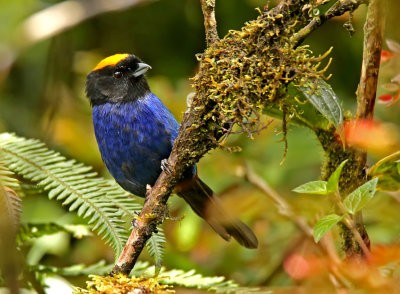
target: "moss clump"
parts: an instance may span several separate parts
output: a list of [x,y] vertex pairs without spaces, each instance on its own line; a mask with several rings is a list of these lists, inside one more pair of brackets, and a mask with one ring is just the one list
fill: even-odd
[[193,79],[193,86],[199,95],[196,97],[207,97],[207,100],[194,98],[192,106],[197,110],[204,113],[202,123],[198,123],[193,127],[202,127],[206,129],[216,125],[222,128],[224,132],[229,134],[234,125],[238,125],[241,130],[249,134],[260,129],[262,109],[269,103],[277,103],[285,91],[281,91],[282,87],[286,86],[291,82],[299,86],[313,85],[316,80],[324,77],[325,68],[321,70],[318,69],[320,62],[327,54],[319,57],[312,56],[312,52],[305,46],[295,48],[290,39],[295,33],[299,25],[306,16],[302,13],[294,16],[290,12],[280,13],[269,11],[261,14],[256,20],[248,22],[240,31],[230,31],[228,35],[214,46],[207,49],[205,53],[198,56],[201,66],[201,70]]
[[91,280],[87,282],[87,289],[76,288],[72,294],[94,294],[98,293],[111,294],[125,294],[129,293],[134,294],[148,294],[152,293],[163,294],[175,293],[176,292],[170,288],[172,287],[165,285],[161,285],[158,283],[159,279],[155,278],[129,277],[119,274],[115,276],[104,276],[90,275]]

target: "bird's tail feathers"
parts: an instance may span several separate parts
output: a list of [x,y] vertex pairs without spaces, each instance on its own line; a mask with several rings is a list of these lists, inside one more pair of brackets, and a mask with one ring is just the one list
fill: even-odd
[[181,189],[177,191],[177,194],[183,198],[191,207],[195,213],[201,217],[224,239],[228,241],[232,237],[238,241],[243,246],[247,248],[257,248],[258,244],[258,240],[250,228],[238,219],[231,215],[222,205],[221,201],[207,185],[197,177],[192,180],[190,184],[190,188]]

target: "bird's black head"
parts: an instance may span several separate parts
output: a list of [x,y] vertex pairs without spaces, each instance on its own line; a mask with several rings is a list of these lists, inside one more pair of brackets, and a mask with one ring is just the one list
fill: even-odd
[[87,97],[92,105],[97,105],[109,102],[113,103],[133,101],[145,96],[150,90],[147,82],[143,74],[152,67],[142,62],[139,58],[132,54],[115,54],[104,59],[99,63],[87,77],[86,88]]

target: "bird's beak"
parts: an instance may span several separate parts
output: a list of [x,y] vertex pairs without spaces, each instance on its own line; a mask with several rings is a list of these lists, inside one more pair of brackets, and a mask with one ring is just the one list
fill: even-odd
[[133,74],[134,77],[138,77],[142,75],[148,71],[150,68],[151,70],[151,66],[145,63],[137,63],[138,67]]

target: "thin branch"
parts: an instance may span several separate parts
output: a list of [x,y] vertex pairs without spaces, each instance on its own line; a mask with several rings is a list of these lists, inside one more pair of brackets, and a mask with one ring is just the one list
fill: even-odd
[[30,16],[17,28],[15,42],[4,48],[0,52],[0,83],[4,80],[10,69],[18,57],[22,48],[33,45],[43,40],[51,38],[63,32],[76,26],[82,22],[98,15],[104,13],[126,9],[137,5],[156,0],[116,0],[112,1],[106,0],[88,0],[82,1],[72,0],[68,0],[53,5],[37,12]]
[[288,202],[273,189],[269,186],[267,182],[258,175],[251,169],[248,167],[246,167],[245,172],[245,178],[252,184],[274,201],[278,209],[278,211],[281,215],[286,217],[292,221],[301,230],[309,237],[313,237],[313,230],[306,222],[303,218],[293,213],[293,211]]
[[[364,28],[364,42],[362,68],[360,82],[357,91],[357,119],[373,119],[380,63],[380,56],[382,48],[382,44],[384,24],[384,16],[383,11],[386,0],[370,0],[368,7],[367,17]],[[356,242],[349,240],[355,245],[351,246],[345,244],[348,256],[357,255],[358,251],[368,258],[368,252],[370,244],[370,240],[363,223],[362,212],[358,212],[352,220],[356,224],[349,230],[353,230],[351,233],[343,232],[348,235],[352,234],[355,238]],[[359,170],[360,175],[364,173],[364,169],[367,165],[367,152],[363,150],[356,150],[355,157],[357,164],[363,170]],[[358,235],[354,234],[354,228],[357,228]],[[361,247],[362,251],[357,249],[357,245]],[[359,241],[361,235],[362,243]]]
[[[252,184],[272,200],[273,200],[278,208],[278,213],[283,216],[290,220],[309,238],[313,238],[313,228],[309,226],[304,218],[295,214],[290,204],[276,191],[263,179],[252,170],[246,166],[244,175],[246,180]],[[323,251],[325,251],[334,264],[340,264],[340,259],[336,252],[335,246],[332,241],[328,239],[328,235],[320,240],[320,245]]]
[[314,19],[306,26],[293,36],[291,40],[295,45],[295,47],[302,43],[306,37],[328,20],[336,16],[344,15],[347,12],[351,12],[358,8],[361,4],[368,3],[368,0],[339,0],[324,14],[318,17],[314,17]]
[[364,29],[364,44],[362,68],[360,81],[357,92],[357,118],[362,119],[372,119],[374,114],[374,109],[380,63],[380,56],[382,48],[382,44],[384,24],[384,18],[382,4],[387,0],[370,0],[370,4],[368,6],[367,20]]
[[211,47],[214,44],[219,40],[219,38],[217,30],[217,24],[215,16],[215,1],[217,0],[200,0],[204,17],[204,24],[205,28],[206,36],[207,47]]
[[21,38],[20,41],[25,45],[31,45],[39,41],[50,38],[88,19],[100,14],[113,11],[122,10],[146,2],[153,1],[155,0],[116,0],[112,1],[104,0],[90,0],[82,1],[70,0],[61,2],[40,11],[32,15],[24,21],[20,27]]

